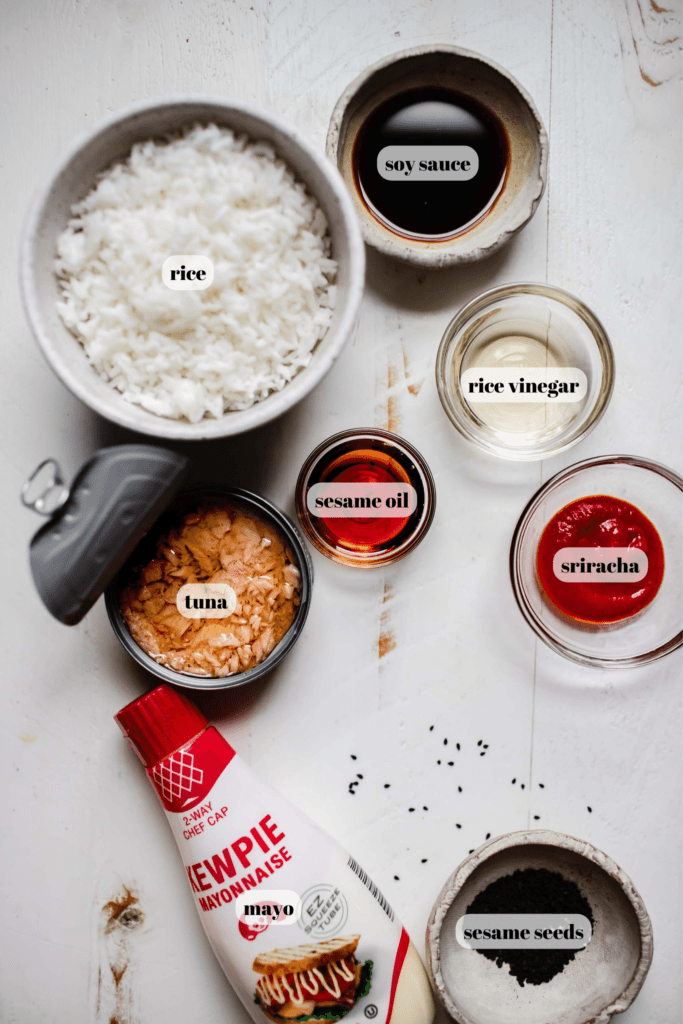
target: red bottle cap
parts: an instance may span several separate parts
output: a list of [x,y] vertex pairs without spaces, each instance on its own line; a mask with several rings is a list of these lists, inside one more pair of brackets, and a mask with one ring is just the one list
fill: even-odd
[[191,701],[166,684],[162,684],[132,702],[114,716],[122,731],[145,766],[153,765],[187,743],[207,727],[207,721]]

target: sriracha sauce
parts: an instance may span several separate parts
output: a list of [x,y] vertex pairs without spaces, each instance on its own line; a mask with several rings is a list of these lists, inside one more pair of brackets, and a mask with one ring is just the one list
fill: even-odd
[[[661,585],[664,573],[664,550],[659,534],[653,523],[635,506],[626,501],[607,495],[592,495],[573,501],[557,512],[545,527],[537,548],[536,565],[540,585],[551,603],[564,614],[579,621],[595,624],[617,622],[634,616],[653,601]],[[638,549],[646,553],[648,560],[648,572],[642,580],[598,582],[596,577],[586,582],[566,582],[557,578],[553,569],[553,557],[560,548],[616,547]]]

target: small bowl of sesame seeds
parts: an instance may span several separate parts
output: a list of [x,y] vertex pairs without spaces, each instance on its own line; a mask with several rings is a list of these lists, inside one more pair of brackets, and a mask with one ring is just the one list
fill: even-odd
[[[464,859],[445,884],[432,909],[426,932],[428,970],[438,999],[458,1024],[584,1024],[608,1024],[614,1014],[624,1012],[638,996],[651,964],[653,952],[652,926],[643,901],[630,879],[612,859],[585,841],[560,833],[539,830],[510,833],[492,839]],[[541,914],[576,919],[581,915],[590,921],[590,940],[580,948],[474,948],[462,943],[463,929],[475,915],[486,914],[491,925],[500,923],[499,915],[525,916],[526,922]]]

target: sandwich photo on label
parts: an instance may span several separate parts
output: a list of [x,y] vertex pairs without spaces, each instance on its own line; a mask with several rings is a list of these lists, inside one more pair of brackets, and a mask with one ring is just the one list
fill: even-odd
[[274,949],[260,954],[253,960],[253,970],[261,975],[256,987],[255,1000],[267,1017],[274,1022],[339,1021],[369,992],[372,960],[362,964],[356,959],[355,954],[361,935],[355,934],[315,943],[280,949]]

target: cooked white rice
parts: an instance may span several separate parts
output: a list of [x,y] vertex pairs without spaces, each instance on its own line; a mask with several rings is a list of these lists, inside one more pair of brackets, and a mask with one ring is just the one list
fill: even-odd
[[[313,349],[329,325],[335,300],[336,262],[330,258],[330,242],[324,213],[267,142],[252,142],[226,129],[212,125],[195,127],[170,142],[147,141],[135,145],[128,159],[104,171],[87,197],[72,208],[72,218],[58,239],[56,267],[62,297],[57,307],[66,326],[78,338],[95,370],[128,400],[157,415],[199,422],[204,416],[219,417],[229,410],[244,410],[282,388],[311,358]],[[207,255],[214,264],[214,282],[204,291],[172,291],[162,282],[161,267],[168,256],[181,253]]]

